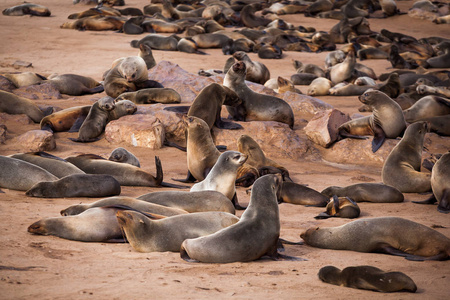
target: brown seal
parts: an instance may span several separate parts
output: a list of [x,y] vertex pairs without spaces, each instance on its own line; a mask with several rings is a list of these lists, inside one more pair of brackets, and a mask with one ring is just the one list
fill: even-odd
[[50,10],[46,7],[41,5],[29,3],[14,6],[3,10],[3,15],[12,16],[32,15],[33,16],[42,16],[47,17],[51,15],[51,14]]
[[264,18],[264,17],[256,15],[255,13],[260,10],[262,10],[263,7],[261,3],[254,3],[246,5],[242,8],[242,9],[240,13],[241,22],[243,23],[245,27],[252,28],[268,25],[272,20]]
[[211,263],[221,263],[242,262],[255,260],[267,255],[275,259],[282,257],[277,251],[277,245],[280,233],[280,224],[277,195],[282,180],[275,175],[268,175],[258,178],[252,188],[252,193],[250,203],[237,223],[208,236],[185,240],[182,244],[180,252],[181,257],[188,261],[197,261]]
[[396,145],[385,160],[382,170],[382,180],[384,184],[392,186],[396,188],[403,193],[419,193],[431,191],[430,173],[426,173],[420,172],[421,158],[424,139],[425,135],[429,130],[428,123],[420,121],[412,124],[408,126],[401,141]]
[[197,54],[204,55],[208,54],[198,49],[198,46],[196,42],[190,37],[184,37],[186,38],[181,38],[178,42],[177,46],[177,50],[181,52]]
[[389,203],[396,203],[404,201],[404,195],[400,191],[393,187],[384,184],[374,183],[357,183],[359,184],[350,185],[345,187],[331,186],[324,189],[321,193],[330,199],[334,195],[341,197],[348,197],[357,202]]
[[46,170],[38,166],[28,162],[13,158],[4,156],[0,156],[0,168],[3,172],[0,172],[0,187],[14,190],[18,190],[25,191],[29,189],[34,185],[39,182],[44,181],[51,181],[58,180],[58,178]]
[[356,202],[348,197],[343,197],[341,198],[335,195],[334,195],[332,200],[328,203],[326,207],[326,211],[319,214],[319,215],[313,218],[318,219],[324,219],[332,217],[351,218],[356,218],[360,216],[360,209]]
[[25,192],[27,196],[45,198],[55,198],[78,197],[103,197],[119,195],[121,191],[120,183],[110,175],[100,174],[72,174],[55,181],[45,182],[47,181],[42,181],[36,184]]
[[385,272],[378,268],[371,266],[357,266],[347,267],[341,270],[333,266],[326,266],[319,269],[318,277],[324,282],[340,286],[344,286],[352,288],[362,289],[388,293],[395,292],[416,292],[417,288],[413,280],[405,274],[401,272]]
[[1,97],[0,106],[0,112],[4,112],[10,114],[26,114],[33,122],[38,123],[43,119],[45,115],[34,102],[30,100],[16,95],[5,91],[0,90],[0,99]]
[[179,93],[173,89],[169,88],[149,88],[147,89],[142,89],[135,92],[126,92],[119,95],[115,100],[116,102],[122,100],[129,100],[137,104],[145,104],[164,103],[162,104],[181,103],[181,97]]
[[233,56],[237,61],[241,61],[245,63],[246,69],[246,73],[245,80],[251,81],[257,83],[263,84],[270,79],[270,72],[266,66],[260,62],[256,61],[252,61],[246,53],[242,51],[238,51],[233,54]]
[[336,84],[344,81],[349,79],[351,77],[355,67],[356,61],[355,51],[349,51],[344,61],[333,66],[329,69],[329,77],[333,84]]
[[450,101],[442,97],[430,95],[424,97],[420,99],[409,108],[403,111],[404,117],[407,122],[411,123],[427,118],[438,116],[446,115],[450,114]]
[[199,48],[223,48],[231,43],[232,43],[233,39],[223,34],[217,33],[202,33],[204,34],[199,34],[192,37],[192,40],[196,43]]
[[150,34],[139,40],[132,40],[130,43],[131,46],[135,48],[139,48],[141,44],[144,44],[148,46],[152,49],[159,50],[173,51],[177,51],[177,46],[178,42],[177,39],[171,36],[165,37],[167,36],[156,34]]
[[108,160],[116,162],[125,163],[138,167],[140,167],[140,163],[137,157],[130,152],[124,148],[120,147],[118,147],[112,151],[108,159]]
[[114,107],[112,110],[108,111],[108,116],[107,123],[108,123],[113,120],[116,120],[124,116],[134,114],[137,110],[137,105],[131,101],[129,100],[120,100],[116,102],[115,103]]
[[443,41],[436,46],[435,49],[443,52],[443,54],[439,56],[430,58],[426,61],[430,68],[450,68],[450,41]]
[[92,78],[74,74],[65,74],[59,75],[55,74],[48,77],[47,82],[50,82],[60,93],[69,95],[78,96],[87,94],[91,94],[100,93],[104,91],[103,85],[98,82]]
[[209,235],[238,222],[239,218],[231,214],[223,212],[200,212],[174,216],[157,220],[153,220],[138,212],[137,211],[117,211],[117,218],[121,228],[131,246],[138,252],[163,252],[167,251],[178,252],[184,240]]
[[84,17],[72,22],[66,22],[61,25],[60,28],[67,29],[88,30],[93,31],[116,30],[121,30],[125,21],[122,17],[114,16],[108,15],[110,16],[96,16]]
[[48,130],[53,132],[57,132],[66,131],[73,132],[78,131],[88,114],[91,108],[91,104],[86,106],[78,106],[69,108],[56,112],[44,117],[40,122],[40,126],[42,130]]
[[245,82],[246,66],[244,62],[236,62],[228,71],[224,79],[224,85],[228,87],[236,93],[242,101],[242,104],[236,107],[231,107],[227,106],[227,110],[234,120],[241,121],[250,121],[254,120],[263,121],[276,121],[288,124],[291,129],[294,127],[294,115],[292,109],[288,103],[281,99],[276,97],[257,93],[250,89]]
[[23,73],[13,74],[15,73],[9,74],[3,74],[3,76],[13,83],[16,88],[20,88],[19,87],[32,85],[39,84],[45,81],[47,78],[39,74],[31,72],[21,72]]
[[278,201],[281,203],[288,203],[300,205],[319,207],[323,207],[327,206],[329,198],[314,190],[303,185],[291,182],[283,181],[281,191],[278,197]]
[[397,217],[378,217],[380,218],[360,219],[338,227],[316,228],[311,228],[301,234],[301,238],[309,245],[314,247],[337,250],[349,250],[370,253],[381,253],[402,256],[409,260],[445,260],[449,258],[450,254],[450,239],[437,231],[418,223],[405,219]]

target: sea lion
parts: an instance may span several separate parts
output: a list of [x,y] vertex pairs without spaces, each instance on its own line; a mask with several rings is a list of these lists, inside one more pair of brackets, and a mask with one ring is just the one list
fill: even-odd
[[3,74],[3,76],[13,83],[16,88],[20,88],[19,87],[32,85],[39,84],[45,81],[47,78],[39,74],[31,72],[21,72],[23,73],[13,74],[15,73],[9,74]]
[[153,56],[153,54],[150,46],[146,44],[142,43],[144,44],[140,44],[139,47],[140,50],[138,54],[145,62],[148,70],[156,66],[156,62]]
[[318,75],[306,73],[297,73],[292,75],[291,75],[290,79],[294,85],[310,85],[313,80],[319,77],[316,76]]
[[20,16],[24,15],[39,16],[47,17],[51,15],[51,11],[46,7],[42,5],[35,4],[29,3],[26,3],[19,5],[8,8],[3,10],[3,15],[12,16]]
[[399,51],[398,47],[394,44],[392,44],[390,48],[389,55],[389,61],[390,61],[393,68],[400,69],[414,69],[418,67],[417,63],[414,61],[409,60],[405,60],[399,53]]
[[389,53],[378,48],[372,47],[369,48],[361,49],[357,51],[357,56],[362,62],[362,60],[373,59],[388,59],[389,57]]
[[98,140],[98,136],[102,134],[105,128],[108,121],[109,111],[115,108],[114,100],[111,96],[107,96],[100,99],[92,105],[87,116],[79,129],[78,139],[70,138],[69,139],[75,142],[92,142]]
[[190,37],[184,37],[186,38],[181,38],[178,42],[177,46],[177,50],[181,52],[197,54],[204,55],[208,54],[204,52],[199,50],[198,47],[197,43]]
[[125,21],[125,23],[124,23],[121,31],[126,34],[140,34],[144,32],[144,30],[142,26],[143,21],[145,20],[145,16],[134,16],[136,17],[132,17]]
[[236,194],[235,183],[238,168],[247,161],[247,155],[241,153],[236,151],[226,151],[220,155],[216,162],[208,174],[205,179],[195,184],[191,187],[190,191],[197,191],[214,190],[222,193],[229,199],[231,200],[235,207],[239,207]]
[[129,211],[117,211],[117,218],[121,228],[131,246],[138,252],[166,252],[164,251],[179,252],[183,240],[209,235],[238,222],[239,218],[231,214],[223,212],[200,212],[174,216],[157,220],[152,220],[139,212]]
[[333,266],[326,266],[319,269],[318,277],[324,282],[340,286],[344,286],[353,288],[369,290],[388,293],[395,292],[416,292],[417,288],[413,280],[408,276],[401,272],[385,272],[378,268],[371,266],[357,266],[347,267],[341,270]]
[[112,110],[108,111],[108,115],[107,124],[111,121],[116,120],[124,116],[134,114],[137,110],[137,105],[131,101],[129,100],[120,100],[116,102],[115,103],[114,107]]
[[420,172],[421,158],[422,151],[425,134],[429,131],[428,123],[421,121],[412,124],[408,126],[401,141],[395,146],[386,159],[382,169],[382,180],[384,184],[392,186],[396,188],[403,193],[419,193],[431,191],[430,173],[426,173]]
[[324,219],[332,217],[351,218],[356,218],[360,216],[360,209],[356,202],[354,202],[350,197],[345,197],[339,198],[338,196],[334,195],[332,200],[328,203],[326,207],[326,211],[319,214],[319,215],[313,218],[318,219]]
[[11,155],[9,157],[22,160],[31,163],[40,167],[46,170],[57,177],[60,178],[70,175],[77,174],[86,174],[74,165],[59,157],[50,154],[45,152],[31,152],[29,153],[19,153]]
[[26,114],[33,122],[38,123],[43,119],[45,115],[43,111],[32,101],[28,99],[24,98],[8,92],[0,90],[0,112],[11,114]]
[[172,36],[167,36],[156,34],[150,34],[146,36],[139,40],[132,40],[130,43],[131,47],[138,48],[139,48],[141,44],[144,44],[148,46],[152,49],[158,50],[173,51],[177,51],[177,46],[178,42],[177,39]]
[[294,115],[292,109],[288,103],[281,99],[276,97],[257,93],[252,91],[246,84],[244,79],[246,75],[246,66],[244,62],[236,62],[228,71],[224,79],[224,85],[234,91],[242,99],[242,104],[236,107],[227,106],[227,110],[233,119],[239,121],[250,121],[254,120],[263,121],[276,121],[288,124],[291,129],[294,127]]
[[311,228],[307,230],[300,235],[306,244],[314,247],[337,250],[349,250],[370,253],[381,253],[402,256],[409,260],[445,260],[449,258],[450,254],[450,239],[437,231],[421,224],[405,219],[397,217],[377,217],[379,218],[362,219],[356,220],[341,226],[335,227],[319,228]]
[[111,152],[111,153],[108,159],[108,160],[116,162],[125,163],[138,167],[140,167],[140,163],[137,157],[133,154],[124,148],[120,147],[115,149]]
[[171,191],[153,192],[139,196],[137,199],[161,205],[182,209],[190,213],[194,212],[217,211],[221,211],[235,214],[235,208],[227,197],[220,192],[208,190],[209,191],[197,191],[193,192],[175,191]]
[[380,0],[379,3],[380,1],[381,8],[385,17],[389,17],[400,13],[400,11],[397,7],[395,0]]
[[31,197],[50,198],[82,197],[103,197],[119,195],[121,191],[120,183],[110,175],[98,174],[72,174],[55,181],[45,182],[47,181],[42,181],[36,184],[28,190],[26,191],[26,195]]
[[409,108],[403,111],[404,117],[407,122],[411,123],[427,118],[438,116],[446,115],[450,114],[450,101],[444,98],[430,95],[431,96],[426,96],[420,99]]
[[323,77],[318,77],[311,82],[308,87],[307,94],[307,95],[314,96],[319,96],[328,95],[330,90],[332,86],[332,82],[328,79]]
[[147,19],[142,23],[142,27],[146,29],[144,30],[148,32],[165,33],[180,33],[184,31],[184,29],[179,25],[175,23],[169,22],[159,19]]
[[115,102],[122,100],[129,100],[137,104],[145,104],[164,103],[162,104],[181,103],[181,98],[180,94],[173,89],[169,88],[150,88],[148,89],[142,89],[135,92],[128,92],[120,94],[115,100]]
[[253,185],[250,203],[237,223],[210,235],[193,239],[188,239],[183,242],[181,246],[180,255],[184,260],[191,261],[197,261],[209,263],[221,263],[242,262],[255,260],[267,255],[275,259],[280,258],[281,255],[277,253],[277,244],[280,232],[280,223],[278,206],[277,201],[277,192],[280,186],[281,180],[275,175],[267,175],[257,179]]
[[192,40],[196,43],[199,48],[222,48],[228,45],[233,40],[227,36],[223,34],[215,33],[205,33],[203,34],[198,34],[194,36],[192,36]]
[[72,22],[66,22],[61,25],[60,24],[60,28],[66,29],[89,30],[94,31],[117,30],[121,30],[125,21],[122,17],[107,15],[109,16],[96,16],[84,17]]
[[329,69],[329,77],[332,83],[335,84],[342,82],[350,78],[354,69],[356,62],[355,52],[354,51],[350,51],[344,61],[333,66]]
[[374,137],[372,143],[372,151],[375,152],[381,147],[384,142],[385,138],[396,138],[405,130],[406,124],[401,107],[387,95],[380,91],[374,90],[368,90],[358,98],[362,103],[371,107],[373,114],[369,116],[349,121],[341,125],[338,129],[341,136],[355,137],[355,135],[360,135],[359,130],[373,133]]
[[257,83],[263,84],[270,79],[270,72],[265,65],[261,63],[256,61],[252,61],[246,53],[242,51],[238,51],[233,54],[233,56],[237,61],[241,61],[245,63],[246,69],[246,73],[245,80],[251,81]]
[[115,196],[102,199],[96,201],[88,204],[79,204],[70,206],[59,213],[63,216],[77,215],[82,213],[93,208],[100,207],[121,207],[131,209],[145,213],[155,214],[168,217],[183,214],[188,214],[188,212],[178,208],[173,207],[169,207],[148,202],[130,197],[120,196]]
[[49,76],[47,82],[50,82],[60,93],[74,96],[78,96],[87,94],[91,94],[100,93],[104,91],[104,86],[92,78],[74,74],[65,74],[59,75],[55,74]]
[[51,114],[46,116],[41,120],[40,124],[41,130],[47,130],[53,132],[59,132],[66,131],[73,132],[78,131],[88,114],[91,108],[91,104],[86,106],[78,106],[65,109]]
[[297,73],[305,73],[314,74],[318,77],[325,77],[325,72],[318,66],[314,64],[305,64],[300,61],[296,60],[292,60],[294,68],[295,69]]
[[444,136],[450,136],[450,115],[445,115],[443,116],[439,116],[435,117],[425,118],[420,121],[424,121],[430,123],[430,131],[438,134]]
[[78,215],[72,216],[45,218],[34,223],[28,227],[28,232],[40,235],[52,235],[66,239],[87,242],[124,242],[123,236],[116,217],[116,212],[120,209],[112,208],[97,207],[88,210]]
[[442,55],[435,57],[430,58],[426,61],[428,65],[428,67],[433,68],[450,68],[450,42],[448,41],[444,41],[435,46],[436,51],[442,51],[443,53]]
[[277,87],[275,91],[276,92],[282,94],[286,92],[289,92],[301,94],[303,93],[298,89],[295,86],[292,81],[291,81],[280,76],[278,76],[277,80],[276,78],[277,83]]
[[263,26],[267,26],[272,20],[259,16],[255,15],[255,13],[263,8],[261,3],[254,3],[246,5],[245,5],[242,9],[240,13],[241,22],[243,23],[245,27],[252,28]]
[[325,59],[325,67],[328,68],[329,68],[339,63],[341,63],[345,60],[346,56],[344,52],[341,50],[335,50],[329,53],[328,53]]
[[450,152],[447,152],[436,162],[432,169],[431,178],[431,184],[433,195],[429,199],[422,201],[413,201],[413,203],[426,204],[433,204],[438,202],[437,210],[442,213],[450,213]]
[[283,181],[280,193],[278,199],[279,203],[288,203],[300,205],[319,207],[324,207],[327,205],[329,198],[314,190],[303,185],[290,182]]
[[39,182],[44,181],[51,181],[58,180],[58,178],[46,170],[38,166],[28,162],[13,158],[4,156],[0,156],[0,169],[2,169],[2,172],[0,172],[0,187],[15,190],[25,191],[29,189],[34,185]]
[[334,195],[341,197],[348,197],[357,202],[389,203],[396,203],[404,201],[404,195],[400,191],[393,187],[384,184],[374,183],[359,183],[344,187],[332,186],[328,187],[321,192],[324,195],[328,198],[330,198]]
[[[423,84],[419,84],[416,88],[417,93],[420,94],[426,94],[428,93],[435,94],[446,97],[446,98],[450,98],[450,90],[446,88],[440,87],[436,87],[430,86]],[[425,81],[425,78],[424,80],[420,79],[418,80]]]
[[329,94],[335,96],[359,96],[369,89],[374,88],[374,86],[365,85],[361,85],[351,84],[353,83],[346,84],[342,82],[329,89]]

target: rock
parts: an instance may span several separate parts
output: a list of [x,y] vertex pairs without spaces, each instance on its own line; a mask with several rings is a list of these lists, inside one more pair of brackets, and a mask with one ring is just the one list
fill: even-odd
[[271,121],[254,121],[250,122],[237,122],[245,128],[238,130],[223,130],[213,127],[213,132],[217,145],[226,145],[228,150],[237,150],[237,141],[240,136],[244,134],[251,136],[260,146],[267,156],[272,158],[284,158],[299,159],[304,157],[310,149],[310,142],[305,138],[300,138],[295,131],[291,130],[287,124]]
[[304,129],[306,134],[309,139],[315,143],[324,147],[329,147],[332,143],[336,141],[339,136],[338,127],[342,124],[350,120],[349,116],[336,109],[328,109],[330,110],[321,111],[315,114],[313,118],[309,121],[307,125]]
[[316,98],[309,96],[301,94],[290,92],[289,91],[282,94],[277,94],[277,97],[281,98],[287,102],[291,107],[294,113],[295,120],[300,119],[305,119],[310,120],[316,113],[320,111],[333,109],[333,106]]
[[105,129],[105,137],[107,141],[113,144],[125,143],[125,144],[133,146],[146,147],[152,149],[159,149],[162,147],[165,137],[164,125],[154,116],[143,114],[126,115],[117,120],[108,123]]
[[5,77],[0,75],[0,90],[7,91],[7,92],[11,92],[15,89],[16,89],[15,85],[9,80]]
[[26,125],[34,123],[26,114],[20,114],[14,115],[0,112],[0,123],[12,122]]
[[4,144],[6,140],[6,135],[7,127],[5,125],[1,124],[0,125],[0,144]]
[[56,148],[56,143],[54,138],[53,133],[45,130],[31,130],[15,138],[13,142],[20,150],[17,152],[31,152],[46,151],[50,151]]
[[30,99],[62,99],[62,97],[60,93],[51,83],[48,82],[40,84],[26,86],[18,88],[13,91],[13,93],[19,96]]
[[12,66],[17,69],[21,68],[21,67],[25,68],[29,68],[32,67],[32,63],[30,62],[22,61],[18,60],[14,62]]

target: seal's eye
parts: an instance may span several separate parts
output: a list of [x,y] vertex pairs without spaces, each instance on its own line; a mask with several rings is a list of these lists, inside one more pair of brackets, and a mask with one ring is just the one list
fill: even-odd
[[368,96],[368,93],[364,93],[363,96],[366,97]]

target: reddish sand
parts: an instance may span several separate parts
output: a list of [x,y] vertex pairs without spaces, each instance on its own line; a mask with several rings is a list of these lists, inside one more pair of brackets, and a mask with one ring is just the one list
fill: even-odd
[[[308,259],[300,262],[263,260],[247,263],[215,264],[188,263],[182,260],[178,253],[138,253],[128,244],[74,242],[54,237],[28,234],[27,227],[41,218],[58,216],[60,210],[74,204],[94,201],[86,198],[54,199],[27,198],[21,191],[6,190],[0,197],[0,218],[4,221],[0,226],[0,299],[71,299],[76,298],[109,299],[173,298],[194,299],[229,298],[238,299],[310,299],[337,298],[444,299],[449,297],[450,262],[415,262],[388,255],[326,250],[305,246],[286,246],[285,254]],[[59,28],[69,14],[87,9],[85,5],[72,5],[71,1],[43,0],[39,4],[48,6],[52,12],[51,18],[22,16],[18,17],[0,16],[1,37],[0,52],[0,72],[31,71],[45,75],[71,73],[90,76],[98,80],[116,58],[138,54],[136,49],[130,47],[129,42],[139,37],[112,32],[84,32]],[[319,269],[328,264],[341,268],[358,265],[372,265],[387,271],[401,271],[410,276],[418,286],[417,294],[402,293],[386,294],[340,287],[322,283],[317,276]],[[288,168],[293,180],[320,191],[330,185],[347,185],[364,181],[381,182],[381,166],[349,165],[336,164],[321,160],[304,160],[276,159]],[[435,206],[415,206],[411,201],[425,199],[429,195],[405,194],[405,202],[397,204],[360,203],[361,218],[387,216],[403,217],[428,226],[437,225],[437,230],[450,238],[450,216],[438,213]],[[316,220],[312,218],[325,209],[281,204],[281,238],[297,241],[302,231],[313,226],[337,226],[350,222],[345,219]],[[418,37],[435,36],[450,37],[449,25],[437,25],[425,20],[412,19],[407,14],[386,19],[370,19],[371,30],[378,31],[384,28]],[[154,150],[137,147],[130,149],[140,160],[142,168],[154,173],[154,155],[161,157],[166,182],[186,175],[186,160],[181,152],[173,148]],[[178,64],[187,71],[195,73],[200,69],[222,69],[226,58],[219,49],[207,50],[207,56],[173,52],[153,51],[156,61],[168,60]],[[112,145],[104,139],[94,143],[77,144],[66,139],[77,135],[68,133],[55,133],[57,148],[50,153],[63,157],[81,153],[94,153],[105,157],[115,148],[123,145]],[[326,53],[285,52],[283,60],[263,60],[271,72],[271,77],[284,76],[289,78],[295,71],[290,59],[323,65]],[[79,97],[65,96],[59,100],[36,100],[36,104],[49,104],[62,108],[92,103],[105,94]],[[310,18],[300,15],[282,16],[286,21],[327,31],[338,21]],[[356,112],[360,104],[356,97],[318,97],[350,115]],[[25,125],[7,121],[8,139],[39,127],[35,124]],[[159,188],[123,187],[122,196],[135,196],[163,189]],[[371,60],[363,62],[380,74],[391,69],[389,61]],[[20,151],[9,140],[0,147],[0,155],[8,155]],[[12,64],[18,60],[32,62],[33,68],[13,69]],[[142,8],[148,1],[127,0],[127,6]],[[246,204],[250,200],[243,189],[238,189],[239,202]],[[414,1],[399,1],[399,6],[404,13]],[[1,10],[21,2],[5,0],[0,5]],[[446,149],[450,148],[449,139],[443,139]],[[256,54],[251,53],[250,58],[258,60]],[[301,91],[306,92],[306,86],[300,86]],[[297,123],[296,128],[302,133],[301,126]]]

